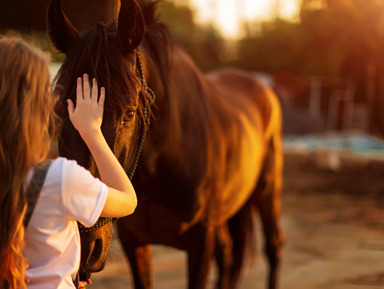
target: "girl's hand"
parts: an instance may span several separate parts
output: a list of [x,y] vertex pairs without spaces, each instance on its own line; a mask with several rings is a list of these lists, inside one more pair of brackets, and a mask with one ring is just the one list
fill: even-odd
[[85,289],[86,287],[86,285],[91,285],[92,283],[90,279],[86,280],[88,281],[80,281],[79,284],[79,289]]
[[76,102],[76,108],[73,102],[69,99],[67,100],[69,117],[74,127],[78,130],[80,134],[83,138],[96,132],[100,131],[101,124],[102,124],[105,95],[105,88],[101,87],[99,101],[98,98],[98,85],[95,77],[92,81],[92,90],[90,87],[89,78],[87,74],[84,74],[83,78],[79,77],[77,79],[77,88],[76,93],[77,97]]

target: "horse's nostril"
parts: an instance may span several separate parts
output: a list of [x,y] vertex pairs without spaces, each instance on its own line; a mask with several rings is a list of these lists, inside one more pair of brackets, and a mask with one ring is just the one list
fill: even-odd
[[88,261],[88,265],[89,263],[90,265],[96,263],[100,259],[103,249],[103,244],[102,239],[95,239],[90,246],[91,250]]

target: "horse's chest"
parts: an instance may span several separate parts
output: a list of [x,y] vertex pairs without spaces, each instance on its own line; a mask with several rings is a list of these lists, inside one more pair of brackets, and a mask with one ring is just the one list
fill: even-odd
[[167,206],[164,204],[160,204],[149,199],[142,199],[134,214],[131,215],[128,221],[128,224],[131,230],[139,239],[142,243],[161,244],[182,248],[180,235],[183,229],[183,224],[187,223],[184,217],[175,207]]

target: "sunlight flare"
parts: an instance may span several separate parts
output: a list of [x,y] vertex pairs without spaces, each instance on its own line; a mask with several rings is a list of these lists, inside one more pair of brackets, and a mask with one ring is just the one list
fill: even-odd
[[301,1],[302,0],[257,0],[259,1],[251,0],[190,0],[190,4],[197,10],[197,21],[201,23],[211,23],[218,27],[225,37],[232,38],[237,38],[241,36],[241,24],[246,21],[252,22],[257,21],[265,21],[277,16],[287,19],[294,19],[297,17]]

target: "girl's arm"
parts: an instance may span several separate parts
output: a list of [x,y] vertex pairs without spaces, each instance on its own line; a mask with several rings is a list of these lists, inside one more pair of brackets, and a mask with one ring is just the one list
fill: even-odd
[[72,100],[67,100],[68,106],[69,117],[73,125],[79,132],[82,138],[88,147],[96,163],[100,175],[100,179],[108,186],[109,193],[101,215],[103,217],[122,217],[133,213],[137,205],[137,198],[133,187],[127,175],[109,147],[101,131],[105,96],[105,87],[101,88],[99,101],[98,98],[98,87],[96,79],[93,79],[93,86],[91,90],[88,75],[84,73],[83,80],[80,76],[77,80],[77,92],[76,109]]

